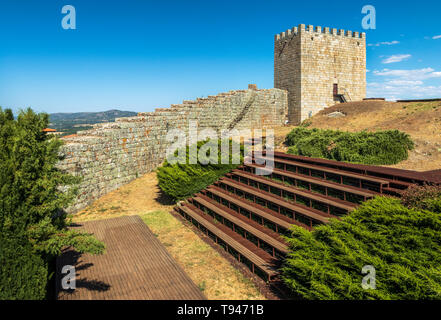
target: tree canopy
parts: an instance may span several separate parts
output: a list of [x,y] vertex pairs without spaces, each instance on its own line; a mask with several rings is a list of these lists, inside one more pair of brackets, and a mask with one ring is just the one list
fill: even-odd
[[[30,109],[20,112],[16,120],[11,110],[0,109],[0,224],[2,260],[0,282],[0,290],[4,299],[37,299],[42,298],[41,292],[45,290],[51,262],[54,256],[58,255],[64,246],[72,246],[79,252],[103,253],[104,244],[96,240],[93,236],[69,229],[64,209],[73,201],[77,190],[74,186],[80,179],[59,170],[56,165],[60,159],[59,150],[63,142],[52,135],[47,134],[42,130],[49,126],[48,114],[36,114]],[[35,276],[25,275],[31,269],[35,271]],[[17,268],[17,263],[30,268]]]

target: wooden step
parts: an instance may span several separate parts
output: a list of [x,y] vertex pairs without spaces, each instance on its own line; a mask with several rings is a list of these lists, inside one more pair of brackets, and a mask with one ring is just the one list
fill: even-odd
[[384,192],[392,195],[401,196],[404,190],[390,187],[387,187],[383,188],[383,190]]
[[[348,170],[343,169],[331,168],[324,165],[321,167],[320,162],[326,160],[322,159],[318,160],[316,159],[308,158],[307,161],[314,163],[316,160],[316,164],[307,163],[299,161],[293,160],[288,160],[293,155],[282,154],[275,152],[274,155],[275,157],[274,161],[276,162],[288,164],[314,170],[331,173],[352,178],[365,180],[366,181],[370,180],[375,183],[381,183],[378,181],[383,181],[384,185],[382,184],[380,190],[381,191],[383,187],[396,187],[400,189],[406,189],[410,186],[415,184],[415,183],[394,179],[387,178],[383,177],[375,176],[375,174],[386,174],[384,173],[377,173],[372,171],[372,168],[360,169],[362,168],[356,169],[359,171],[363,171],[366,173],[357,173],[349,171],[352,167],[353,164],[341,162],[343,163],[327,164],[336,167],[343,166],[343,168],[347,167]],[[266,159],[265,156],[259,156],[259,158]],[[376,167],[383,169],[388,169],[383,167]],[[393,177],[393,172],[389,174]]]
[[237,217],[238,213],[233,214],[231,209],[227,208],[219,208],[220,204],[213,200],[201,195],[196,195],[198,196],[193,197],[193,201],[195,201],[226,219],[263,241],[267,243],[267,244],[285,254],[288,253],[288,249],[287,245],[263,232],[254,227],[248,223],[243,221]]
[[[253,252],[234,238],[240,236],[231,231],[231,233],[225,230],[221,230],[215,224],[204,218],[199,214],[197,213],[187,205],[178,205],[178,209],[184,212],[216,236],[226,243],[240,254],[246,258],[268,275],[268,280],[278,275],[278,273],[274,265],[265,260],[260,256]],[[259,249],[265,253],[264,251]]]
[[259,197],[267,201],[286,208],[322,223],[327,223],[331,216],[317,210],[310,208],[306,208],[285,200],[285,199],[279,196],[274,195],[264,191],[256,189],[247,185],[240,183],[228,178],[221,178],[217,183],[217,185],[221,183],[232,187],[257,197]]
[[[417,171],[399,169],[381,166],[365,165],[351,163],[319,158],[312,158],[304,156],[295,155],[274,151],[274,157],[292,161],[300,162],[312,165],[331,168],[344,171],[363,175],[385,180],[389,182],[394,182],[403,186],[407,185],[428,183],[427,179],[431,180],[431,177],[426,175],[422,172],[415,172]],[[264,150],[263,154],[265,154]]]
[[[402,181],[390,179],[386,179],[389,183],[389,188],[396,189],[402,191],[413,185],[415,185],[415,183],[413,183]],[[399,189],[397,188],[394,187],[399,187]]]
[[[332,182],[322,179],[304,175],[292,173],[291,171],[286,171],[274,168],[275,169],[268,169],[263,166],[259,165],[252,164],[248,164],[242,167],[247,167],[251,168],[255,170],[262,170],[271,173],[277,174],[282,176],[315,184],[340,191],[357,195],[368,199],[380,194],[373,191],[368,191],[365,189],[340,184]],[[257,171],[253,171],[254,174]]]
[[348,212],[354,209],[356,206],[355,204],[345,201],[325,196],[298,188],[291,186],[286,186],[285,184],[269,180],[247,172],[238,170],[235,171],[229,174],[237,175],[272,187],[302,196],[303,197],[310,199],[338,208],[348,211]]

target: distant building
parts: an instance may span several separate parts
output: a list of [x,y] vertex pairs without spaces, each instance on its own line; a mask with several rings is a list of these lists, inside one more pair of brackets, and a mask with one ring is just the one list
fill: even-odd
[[57,130],[49,128],[45,128],[44,130],[43,128],[43,132],[47,133],[48,134],[60,135],[64,132],[58,132]]

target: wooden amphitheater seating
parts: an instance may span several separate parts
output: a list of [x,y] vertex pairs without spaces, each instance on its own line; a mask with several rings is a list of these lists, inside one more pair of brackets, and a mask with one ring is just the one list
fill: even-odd
[[317,159],[274,152],[274,168],[267,168],[262,165],[262,160],[270,161],[265,152],[251,157],[252,163],[246,163],[226,175],[191,198],[178,204],[174,210],[191,222],[257,275],[269,282],[279,282],[278,269],[281,261],[290,251],[282,235],[289,234],[293,225],[310,230],[318,225],[328,223],[332,218],[337,219],[343,215],[348,214],[361,203],[378,195],[395,196],[399,197],[404,190],[413,184],[441,182],[441,172],[418,173],[413,171],[371,166],[357,165],[322,159]]

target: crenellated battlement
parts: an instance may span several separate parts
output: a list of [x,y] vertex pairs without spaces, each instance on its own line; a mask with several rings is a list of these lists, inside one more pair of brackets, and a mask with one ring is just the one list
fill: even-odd
[[366,96],[366,34],[355,31],[333,28],[301,24],[275,36],[274,47],[274,87],[288,90],[288,118],[290,123],[297,124],[312,116],[321,110],[338,102],[361,100]]
[[353,38],[366,39],[366,32],[353,32],[349,30],[340,29],[325,27],[317,26],[315,27],[312,25],[299,24],[297,27],[294,27],[285,31],[275,35],[275,41],[283,41],[291,38],[303,33],[325,34],[342,37]]

